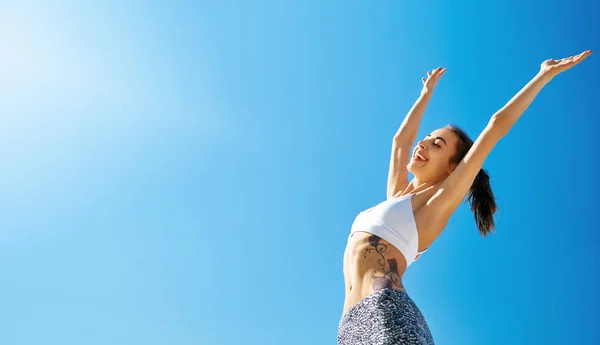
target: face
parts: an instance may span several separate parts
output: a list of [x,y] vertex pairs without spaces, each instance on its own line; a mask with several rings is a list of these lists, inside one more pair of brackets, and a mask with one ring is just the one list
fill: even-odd
[[459,140],[458,136],[451,130],[447,128],[443,128],[434,131],[417,143],[413,151],[412,156],[407,168],[414,176],[423,181],[430,181],[439,182],[446,178],[456,166],[456,164],[451,163],[451,158],[455,155]]

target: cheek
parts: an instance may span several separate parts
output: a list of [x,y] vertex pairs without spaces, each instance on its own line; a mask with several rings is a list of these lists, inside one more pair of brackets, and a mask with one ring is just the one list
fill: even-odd
[[436,167],[436,169],[447,169],[450,164],[450,158],[443,154],[438,154],[436,155],[431,157],[432,165]]

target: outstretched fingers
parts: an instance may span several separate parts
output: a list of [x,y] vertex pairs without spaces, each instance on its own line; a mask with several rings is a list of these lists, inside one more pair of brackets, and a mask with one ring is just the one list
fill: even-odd
[[577,64],[581,62],[589,56],[593,52],[590,50],[588,50],[576,56],[572,57],[572,62],[575,64]]
[[565,58],[562,59],[557,62],[560,64],[566,66],[573,66],[580,63],[581,62],[591,54],[592,53],[591,49],[586,51],[580,54]]
[[447,68],[438,67],[432,71],[428,71],[427,74],[428,74],[428,78],[434,77],[438,78],[442,76],[445,73],[446,69]]
[[446,71],[446,68],[439,67],[431,71],[427,71],[427,77],[423,77],[421,80],[424,85],[428,84],[428,80],[433,87],[437,82],[443,75]]

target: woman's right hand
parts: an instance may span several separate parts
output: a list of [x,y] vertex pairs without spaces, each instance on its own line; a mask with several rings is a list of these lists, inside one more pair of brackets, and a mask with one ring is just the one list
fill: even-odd
[[434,89],[437,84],[437,83],[442,76],[443,76],[447,69],[445,68],[438,67],[432,71],[428,71],[427,74],[427,78],[422,78],[423,85],[422,94],[431,93]]

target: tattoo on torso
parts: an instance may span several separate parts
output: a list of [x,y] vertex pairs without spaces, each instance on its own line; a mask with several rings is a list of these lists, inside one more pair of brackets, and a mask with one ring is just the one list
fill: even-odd
[[369,243],[371,247],[366,249],[364,255],[365,258],[371,255],[375,255],[378,257],[377,261],[381,268],[373,270],[371,276],[373,279],[372,287],[374,291],[389,288],[398,288],[402,289],[404,288],[400,280],[400,276],[398,270],[398,265],[396,259],[388,259],[384,256],[387,249],[387,245],[381,242],[381,237],[372,234],[369,238]]

